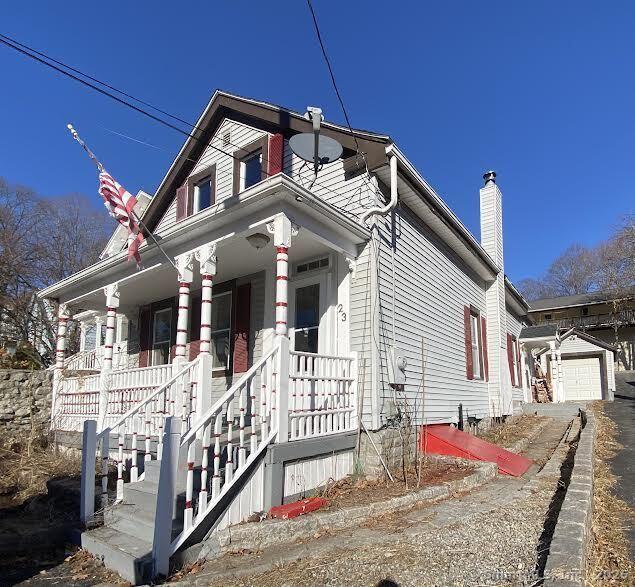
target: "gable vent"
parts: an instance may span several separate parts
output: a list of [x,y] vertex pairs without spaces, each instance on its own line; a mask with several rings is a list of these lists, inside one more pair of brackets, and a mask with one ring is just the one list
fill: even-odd
[[222,145],[225,147],[230,145],[231,141],[231,135],[229,130],[223,133],[222,138]]

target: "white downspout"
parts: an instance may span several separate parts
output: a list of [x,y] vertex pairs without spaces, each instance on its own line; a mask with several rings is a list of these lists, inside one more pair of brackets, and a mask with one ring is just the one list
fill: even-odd
[[373,215],[378,215],[385,216],[396,206],[398,198],[397,177],[397,158],[393,151],[393,146],[391,145],[386,148],[386,153],[390,158],[390,187],[391,199],[387,205],[383,207],[376,207],[369,209],[360,216],[361,223],[365,223],[368,218]]

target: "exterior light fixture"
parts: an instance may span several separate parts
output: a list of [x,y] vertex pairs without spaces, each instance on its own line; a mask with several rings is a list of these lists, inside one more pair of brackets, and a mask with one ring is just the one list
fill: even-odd
[[263,248],[268,245],[270,241],[270,237],[264,234],[260,233],[255,233],[246,237],[247,242],[253,247],[258,250]]

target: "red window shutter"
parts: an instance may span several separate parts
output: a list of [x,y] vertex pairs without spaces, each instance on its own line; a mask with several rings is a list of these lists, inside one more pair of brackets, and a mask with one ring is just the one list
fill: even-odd
[[522,366],[520,356],[521,358],[520,351],[520,347],[518,339],[516,342],[517,354],[518,361],[517,366],[518,375],[517,382],[517,387],[522,387]]
[[511,334],[507,333],[507,353],[510,376],[513,385],[515,379],[514,375],[513,358],[513,352],[512,348],[513,342]]
[[200,295],[192,298],[190,327],[189,360],[191,361],[197,358],[200,352],[200,333],[201,311],[202,302]]
[[470,316],[471,318],[470,308],[466,305],[464,308],[464,320],[465,342],[466,364],[466,375],[468,380],[474,379],[472,348],[471,325]]
[[485,317],[481,317],[482,349],[483,356],[483,360],[484,380],[487,381],[489,380],[488,349],[487,338],[486,319]]
[[139,334],[139,367],[146,367],[150,365],[151,335],[151,321],[152,323],[151,307],[149,305],[140,307],[139,312],[139,322],[138,326]]
[[274,175],[283,171],[284,145],[284,138],[282,134],[274,134],[269,137],[268,154],[267,175],[268,177]]
[[177,222],[185,218],[188,214],[188,192],[187,183],[177,189],[176,194],[176,220]]
[[249,356],[250,311],[251,303],[251,285],[248,283],[237,287],[236,292],[236,306],[234,336],[233,365],[233,369],[234,373],[241,373],[248,370]]

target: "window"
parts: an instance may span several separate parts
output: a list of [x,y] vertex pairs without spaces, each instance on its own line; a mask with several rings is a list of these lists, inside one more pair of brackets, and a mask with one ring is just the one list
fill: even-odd
[[241,177],[240,190],[242,191],[252,186],[261,181],[262,163],[262,150],[259,149],[255,152],[242,159],[240,165],[240,179]]
[[319,301],[320,284],[314,284],[303,287],[296,288],[295,301],[295,313],[294,346],[295,350],[304,352],[317,353],[318,349],[319,321],[320,320]]
[[552,316],[552,314],[548,313],[550,314],[544,314],[544,319],[547,320],[551,320]]
[[171,320],[172,313],[171,308],[166,308],[155,312],[153,321],[152,342],[152,365],[158,365],[170,363]]
[[511,343],[512,347],[511,352],[512,362],[511,377],[512,385],[515,387],[521,387],[521,382],[519,377],[520,369],[520,358],[518,354],[518,350],[517,339],[515,336],[511,336]]
[[472,355],[473,375],[474,379],[483,379],[482,370],[482,350],[480,328],[480,320],[478,312],[473,309],[470,314],[471,345],[472,351]]
[[589,308],[584,307],[586,308],[582,308],[582,316],[588,316],[589,314]]
[[312,261],[299,264],[296,267],[296,273],[298,274],[306,272],[329,267],[329,257],[322,258]]
[[228,291],[213,296],[212,304],[211,331],[212,343],[211,348],[213,369],[218,370],[225,370],[229,368],[230,348],[231,323],[232,301],[232,292]]
[[215,188],[212,174],[209,175],[194,184],[194,213],[198,212],[207,208],[214,202],[215,196]]

